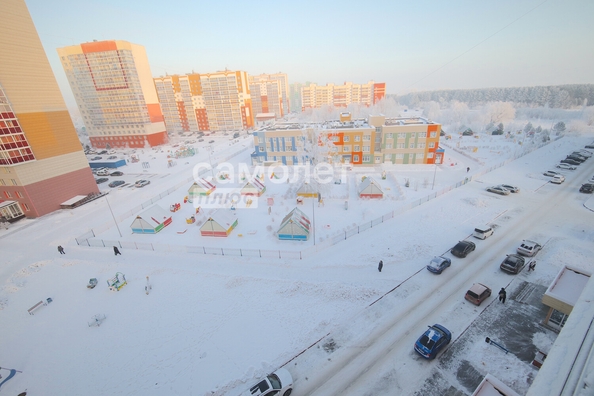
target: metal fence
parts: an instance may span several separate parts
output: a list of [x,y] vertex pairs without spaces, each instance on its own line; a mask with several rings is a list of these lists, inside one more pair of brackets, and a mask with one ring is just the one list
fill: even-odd
[[[151,250],[161,252],[170,252],[211,255],[270,258],[279,259],[305,259],[324,249],[342,242],[349,238],[376,227],[406,211],[430,201],[444,194],[509,163],[510,162],[543,146],[548,143],[541,143],[528,150],[524,150],[508,159],[481,171],[474,173],[463,180],[414,201],[371,221],[354,226],[344,231],[340,231],[321,241],[314,241],[314,245],[298,251],[253,249],[229,248],[175,245],[155,243],[143,243],[126,241],[98,239],[96,236],[113,226],[110,221],[93,229],[75,239],[78,245],[93,247],[110,247],[117,246],[124,249]],[[179,183],[166,191],[136,207],[116,217],[118,222],[122,221],[167,196],[194,179],[193,176]],[[238,152],[249,150],[250,146]],[[453,148],[452,149],[465,155],[466,154]],[[222,160],[226,161],[236,154]],[[200,175],[209,171],[205,169]],[[219,164],[213,164],[213,168]]]

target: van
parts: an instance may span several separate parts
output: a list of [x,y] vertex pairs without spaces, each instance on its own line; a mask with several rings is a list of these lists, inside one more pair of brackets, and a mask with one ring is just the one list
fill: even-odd
[[473,235],[474,237],[479,239],[483,239],[483,240],[492,235],[494,231],[491,227],[479,227],[474,229]]

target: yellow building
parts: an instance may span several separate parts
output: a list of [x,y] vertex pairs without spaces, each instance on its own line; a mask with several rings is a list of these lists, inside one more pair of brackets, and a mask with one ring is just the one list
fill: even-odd
[[61,203],[78,195],[98,194],[98,189],[57,83],[24,0],[2,0],[2,21],[0,25],[0,201],[16,201],[26,217],[38,217],[59,209]]
[[146,53],[143,46],[119,40],[89,42],[57,49],[62,64],[79,108],[93,147],[141,147],[161,145],[169,141]]

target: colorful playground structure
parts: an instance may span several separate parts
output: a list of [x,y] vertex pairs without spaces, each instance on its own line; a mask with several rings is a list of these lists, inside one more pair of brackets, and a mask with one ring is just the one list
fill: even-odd
[[107,281],[108,286],[111,291],[118,291],[124,286],[128,283],[127,282],[123,273],[119,272],[117,272],[115,276]]
[[170,211],[172,212],[176,212],[181,209],[181,205],[180,203],[177,203],[170,205]]

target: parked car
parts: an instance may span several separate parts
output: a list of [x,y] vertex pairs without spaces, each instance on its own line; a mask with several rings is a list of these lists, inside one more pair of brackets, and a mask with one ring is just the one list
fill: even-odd
[[434,359],[440,350],[450,343],[451,339],[451,332],[443,326],[439,324],[434,324],[418,338],[414,345],[414,350],[426,359]]
[[561,175],[561,173],[556,171],[549,170],[543,173],[544,176],[548,176],[552,177],[557,175]]
[[96,172],[96,175],[101,176],[108,176],[110,175],[110,171],[106,169],[101,169]]
[[103,150],[99,152],[98,153],[98,154],[103,155],[107,154],[108,152],[107,150]]
[[575,155],[570,155],[565,158],[568,159],[573,160],[579,163],[580,164],[584,162],[585,162],[586,159],[583,157]]
[[240,132],[236,132],[233,134],[233,138],[239,138],[240,136]]
[[474,237],[479,239],[483,239],[483,240],[492,235],[493,235],[494,231],[492,227],[478,227],[474,229],[473,234]]
[[98,178],[100,179],[96,179],[96,183],[99,184],[101,184],[108,181],[108,178]]
[[451,264],[451,259],[440,256],[435,256],[430,262],[428,266],[427,264],[427,269],[431,272],[438,274],[441,274],[445,268],[449,267]]
[[116,172],[113,172],[109,175],[112,176],[123,176],[123,172],[119,171],[114,171]]
[[103,158],[100,156],[96,156],[90,159],[94,161],[96,160],[100,160]]
[[465,295],[465,299],[469,301],[478,306],[480,306],[482,302],[486,299],[491,296],[492,292],[490,288],[485,285],[480,283],[476,283],[467,291]]
[[579,158],[585,161],[589,158],[591,157],[583,154],[584,153],[578,152],[573,152],[568,156],[570,157],[574,156]]
[[587,149],[594,149],[594,142],[593,144],[590,144],[583,146]]
[[555,175],[550,181],[550,183],[559,184],[563,183],[565,181],[565,177],[562,175]]
[[460,258],[464,258],[471,252],[475,250],[476,246],[473,242],[467,241],[460,241],[450,250],[451,254],[455,256]]
[[113,188],[121,185],[125,184],[125,181],[121,180],[117,180],[109,183],[109,187]]
[[567,158],[565,159],[560,161],[560,163],[564,163],[572,165],[579,165],[582,163],[573,159]]
[[590,194],[594,193],[594,184],[590,183],[585,183],[580,187],[579,192],[584,193]]
[[465,130],[462,134],[462,136],[473,136],[474,134],[474,132],[470,129]]
[[110,156],[106,159],[112,160],[113,159],[117,159],[117,156],[111,155],[113,156]]
[[514,274],[518,274],[524,268],[525,264],[525,259],[521,255],[515,254],[511,254],[506,256],[506,257],[500,265],[500,269],[506,272]]
[[576,166],[570,165],[565,163],[561,163],[557,165],[556,164],[556,168],[570,170],[575,170],[576,168]]
[[501,184],[500,187],[502,187],[506,189],[512,193],[517,193],[521,190],[518,187],[509,185],[507,184]]
[[145,186],[151,183],[147,180],[139,180],[135,182],[135,187],[140,188]]
[[502,195],[509,195],[510,193],[510,191],[500,186],[491,186],[486,189],[486,191]]
[[293,380],[289,370],[282,368],[280,368],[267,376],[256,384],[250,387],[250,389],[245,391],[242,395],[249,396],[289,396],[292,392]]
[[216,141],[213,140],[211,140],[207,143],[213,143]]
[[536,255],[542,248],[542,246],[538,243],[534,241],[528,240],[523,240],[519,247],[517,249],[517,253],[522,255],[525,256],[531,257]]
[[198,142],[203,142],[204,140],[205,139],[202,138],[198,139]]
[[583,150],[575,151],[580,154],[588,158],[592,157],[594,154],[590,151],[582,149]]

